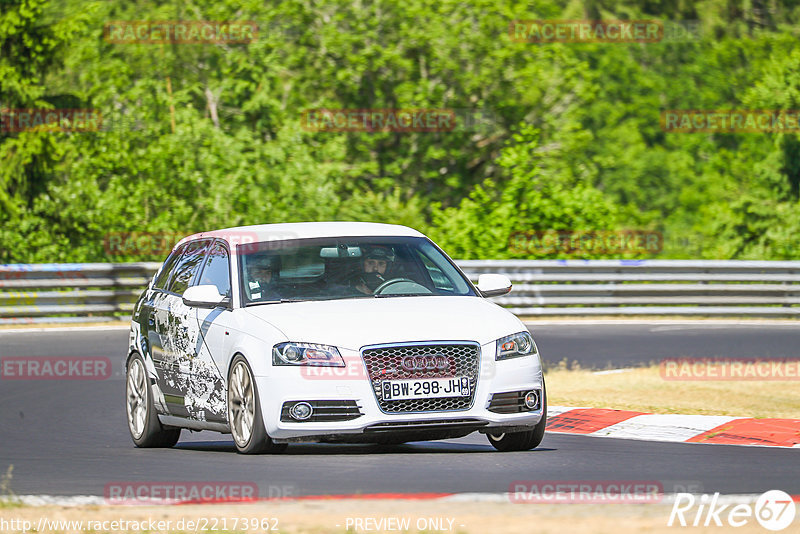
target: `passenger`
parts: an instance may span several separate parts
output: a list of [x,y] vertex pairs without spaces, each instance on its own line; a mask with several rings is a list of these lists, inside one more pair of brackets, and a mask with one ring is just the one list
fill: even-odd
[[280,261],[278,257],[262,256],[247,257],[247,276],[248,274],[247,286],[250,300],[269,300],[280,297],[277,291],[277,280],[280,270]]

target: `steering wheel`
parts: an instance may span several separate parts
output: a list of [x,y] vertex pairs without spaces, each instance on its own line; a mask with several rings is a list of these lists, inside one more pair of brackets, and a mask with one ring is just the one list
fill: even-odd
[[379,285],[373,292],[373,294],[381,294],[384,289],[394,284],[404,282],[410,283],[414,284],[419,285],[424,288],[424,286],[422,286],[413,280],[406,278],[395,278],[386,281]]

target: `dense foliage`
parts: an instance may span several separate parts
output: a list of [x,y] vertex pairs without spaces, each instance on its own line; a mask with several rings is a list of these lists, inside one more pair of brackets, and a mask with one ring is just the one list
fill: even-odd
[[[663,258],[800,259],[800,138],[797,133],[675,133],[662,130],[659,113],[671,109],[800,109],[800,3],[796,0],[593,0],[589,1],[441,0],[295,0],[281,3],[258,0],[0,0],[0,109],[98,109],[104,117],[102,131],[0,131],[0,262],[160,260],[161,254],[120,254],[103,246],[109,233],[149,231],[186,234],[203,229],[272,222],[311,220],[365,220],[406,224],[425,231],[456,258],[565,257],[570,254],[515,249],[508,244],[513,233],[540,230],[649,230],[664,234]],[[586,19],[697,21],[698,35],[655,43],[529,43],[512,41],[507,30],[512,19]],[[477,127],[435,132],[315,132],[303,126],[303,111],[314,108],[422,108],[470,110],[484,118]],[[256,21],[259,37],[250,44],[118,44],[103,37],[108,21],[137,20]],[[576,257],[614,257],[620,254],[597,252]]]

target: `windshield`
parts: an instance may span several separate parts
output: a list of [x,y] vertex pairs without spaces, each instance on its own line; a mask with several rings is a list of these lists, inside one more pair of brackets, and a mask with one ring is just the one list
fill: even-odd
[[248,244],[239,247],[241,291],[244,305],[292,301],[443,295],[456,296],[476,296],[473,287],[448,258],[427,239],[418,237],[332,237]]

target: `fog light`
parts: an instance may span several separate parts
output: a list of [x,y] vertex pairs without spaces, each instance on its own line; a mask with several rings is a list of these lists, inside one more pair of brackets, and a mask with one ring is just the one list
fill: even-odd
[[302,421],[310,418],[313,412],[311,405],[305,402],[300,402],[295,404],[290,408],[289,413],[292,418]]
[[539,400],[538,392],[534,390],[528,392],[525,396],[524,402],[526,407],[530,409],[534,409],[538,406]]

